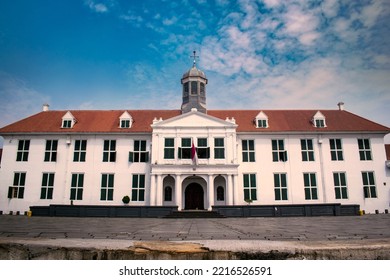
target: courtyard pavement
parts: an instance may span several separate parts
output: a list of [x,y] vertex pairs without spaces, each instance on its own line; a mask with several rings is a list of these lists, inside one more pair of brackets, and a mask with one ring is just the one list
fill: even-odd
[[317,217],[288,217],[266,218],[234,218],[212,219],[164,219],[142,218],[83,218],[61,217],[36,217],[0,215],[0,244],[39,244],[47,246],[114,249],[127,248],[142,243],[144,248],[150,246],[162,251],[161,244],[169,245],[185,243],[199,244],[198,249],[206,247],[210,250],[219,251],[259,251],[286,250],[295,251],[300,248],[324,249],[357,248],[371,250],[378,248],[385,250],[385,254],[381,256],[370,255],[366,258],[390,258],[390,214],[380,214],[376,215]]

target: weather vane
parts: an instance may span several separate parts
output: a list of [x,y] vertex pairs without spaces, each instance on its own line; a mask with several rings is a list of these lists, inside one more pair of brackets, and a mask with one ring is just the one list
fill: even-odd
[[193,55],[189,57],[193,58],[193,67],[197,66],[196,65],[196,58],[198,58],[200,57],[196,55],[196,51],[194,49],[193,54]]

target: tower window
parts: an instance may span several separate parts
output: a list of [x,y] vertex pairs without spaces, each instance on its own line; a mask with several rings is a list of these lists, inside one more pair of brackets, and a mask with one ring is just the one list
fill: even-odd
[[196,95],[198,92],[197,86],[197,82],[196,81],[192,81],[191,84],[191,94]]
[[200,95],[205,95],[205,84],[204,83],[200,83]]
[[188,95],[189,93],[189,83],[187,82],[185,83],[184,84],[184,88],[183,86],[184,94],[184,95]]

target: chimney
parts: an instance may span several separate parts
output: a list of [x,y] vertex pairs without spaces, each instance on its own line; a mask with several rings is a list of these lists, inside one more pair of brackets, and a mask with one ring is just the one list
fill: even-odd
[[344,111],[344,102],[340,102],[336,105],[338,105],[340,111]]
[[49,111],[49,104],[45,104],[47,103],[43,104],[42,111],[44,112]]

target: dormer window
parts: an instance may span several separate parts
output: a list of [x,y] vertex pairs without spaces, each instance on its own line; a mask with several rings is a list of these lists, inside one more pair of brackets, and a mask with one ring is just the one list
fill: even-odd
[[121,124],[120,127],[123,128],[130,128],[130,120],[121,120]]
[[71,128],[72,126],[72,121],[70,120],[63,120],[63,124],[62,127],[65,128]]
[[314,126],[318,128],[322,128],[326,127],[325,117],[319,110],[313,117],[312,122]]
[[262,110],[256,117],[255,121],[256,123],[256,127],[259,128],[268,128],[268,117]]
[[130,114],[126,111],[120,116],[119,121],[119,127],[122,128],[131,128],[133,120]]
[[69,110],[62,118],[62,126],[60,127],[65,128],[73,128],[74,124],[76,123],[76,119],[75,118],[71,113]]

